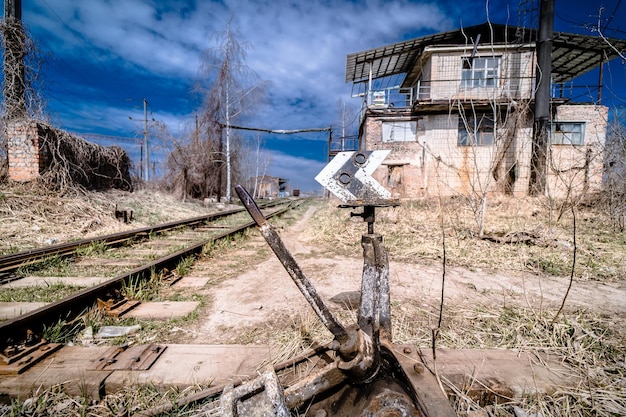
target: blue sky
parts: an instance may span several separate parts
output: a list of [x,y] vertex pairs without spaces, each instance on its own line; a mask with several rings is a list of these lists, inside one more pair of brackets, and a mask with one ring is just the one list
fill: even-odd
[[[338,100],[358,106],[358,100],[350,98],[350,85],[344,83],[346,54],[434,33],[485,22],[487,18],[496,23],[517,24],[517,0],[478,1],[338,0],[267,0],[259,1],[229,0],[215,1],[169,0],[24,0],[23,21],[48,60],[43,71],[48,109],[56,125],[66,130],[123,137],[118,142],[137,160],[142,124],[129,119],[143,119],[142,99],[150,102],[151,117],[167,125],[176,136],[189,130],[201,101],[193,92],[201,51],[214,46],[210,35],[224,29],[230,20],[251,45],[246,62],[261,78],[272,82],[268,103],[257,117],[245,124],[272,129],[292,129],[324,127],[336,122]],[[294,188],[306,190],[320,189],[313,178],[326,164],[326,132],[282,136],[261,134],[270,162],[267,174],[288,178]],[[626,38],[626,6],[621,0],[581,1],[556,0],[555,30],[593,35],[599,21],[606,36]],[[604,91],[605,103],[622,107],[626,102],[626,64],[616,60],[605,71],[605,79],[612,85]],[[159,154],[167,152],[167,143],[152,149]],[[255,133],[240,133],[251,140]]]

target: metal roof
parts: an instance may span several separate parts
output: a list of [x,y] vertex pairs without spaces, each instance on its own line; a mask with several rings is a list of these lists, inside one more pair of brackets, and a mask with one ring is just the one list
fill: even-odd
[[[346,82],[359,83],[369,80],[370,62],[372,69],[372,78],[376,79],[401,74],[407,74],[402,86],[411,86],[419,74],[419,70],[416,66],[417,60],[427,46],[471,46],[480,34],[480,44],[501,44],[528,43],[536,38],[536,31],[532,29],[488,23],[408,40],[348,55],[346,65]],[[577,77],[607,61],[619,56],[618,50],[626,54],[626,40],[588,36],[568,33],[554,32],[552,44],[552,68],[553,82],[561,83]],[[523,40],[517,40],[521,33]]]

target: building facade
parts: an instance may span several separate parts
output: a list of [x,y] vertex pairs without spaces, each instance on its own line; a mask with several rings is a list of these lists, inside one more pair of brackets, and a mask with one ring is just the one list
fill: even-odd
[[[529,190],[534,117],[533,110],[537,77],[535,44],[522,39],[514,43],[516,28],[486,24],[386,46],[348,56],[347,80],[353,83],[353,92],[364,99],[358,147],[363,150],[391,149],[391,153],[374,175],[397,199],[463,193],[500,193],[525,196]],[[556,197],[598,189],[601,185],[608,112],[607,107],[594,103],[577,103],[559,94],[559,87],[594,67],[593,59],[605,53],[601,42],[590,43],[590,36],[568,35],[566,42],[553,46],[552,91],[546,178],[546,193]],[[582,53],[574,46],[583,44],[586,49]],[[620,40],[619,47],[626,48],[626,42]],[[602,65],[602,58],[594,66]]]

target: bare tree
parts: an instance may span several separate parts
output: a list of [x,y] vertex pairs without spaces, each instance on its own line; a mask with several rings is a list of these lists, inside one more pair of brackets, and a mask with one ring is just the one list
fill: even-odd
[[251,144],[252,148],[249,154],[248,163],[244,165],[249,167],[251,172],[248,176],[253,178],[249,186],[253,191],[253,198],[259,198],[259,179],[265,177],[271,158],[269,154],[263,150],[263,146],[264,142],[259,134],[257,134],[254,140]]
[[603,195],[608,207],[608,211],[614,229],[621,232],[626,230],[626,119],[618,114],[610,125],[608,135],[605,153]]
[[218,153],[225,163],[226,173],[225,198],[230,202],[233,174],[238,168],[234,167],[233,160],[235,155],[233,145],[234,138],[231,126],[235,120],[253,111],[265,94],[265,89],[268,83],[260,80],[257,74],[247,66],[246,61],[249,44],[241,40],[241,35],[237,29],[233,29],[230,22],[224,31],[215,34],[216,46],[208,49],[202,53],[200,69],[201,80],[198,84],[198,90],[204,97],[204,102],[201,114],[201,125],[206,126],[207,140],[218,142]]
[[359,121],[359,108],[353,103],[346,103],[343,99],[339,99],[337,103],[336,120],[332,125],[336,126],[342,138],[358,135]]
[[172,135],[166,140],[170,145],[170,152],[165,162],[165,172],[163,183],[166,189],[171,192],[180,194],[183,202],[189,197],[202,199],[211,197],[219,194],[218,174],[221,169],[222,161],[214,159],[219,155],[218,148],[218,143],[215,139],[216,134],[209,128],[213,126],[201,126],[198,121],[191,132],[176,138]]

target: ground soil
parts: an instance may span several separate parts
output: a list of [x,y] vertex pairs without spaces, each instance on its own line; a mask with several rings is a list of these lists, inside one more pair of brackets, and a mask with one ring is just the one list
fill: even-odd
[[[258,232],[244,247],[224,255],[223,268],[232,267],[233,258],[247,264],[237,273],[206,290],[212,301],[205,316],[195,328],[193,338],[196,342],[217,343],[231,343],[241,340],[241,333],[251,332],[254,339],[249,342],[261,343],[267,341],[263,333],[279,331],[281,326],[289,326],[294,317],[313,316],[312,312],[283,267],[274,255],[268,252],[259,258],[258,250],[264,244]],[[459,267],[447,267],[445,277],[445,297],[447,305],[491,305],[495,309],[512,304],[533,308],[536,312],[542,309],[558,310],[569,284],[569,277],[555,277],[523,272],[509,273],[475,270]],[[308,222],[318,208],[312,205],[297,222],[280,233],[286,245],[323,298],[336,312],[343,309],[328,300],[342,293],[359,291],[363,262],[361,253],[355,253],[353,257],[320,255],[315,243],[310,238]],[[441,296],[442,266],[429,262],[394,262],[394,253],[389,253],[392,303],[394,311],[402,306],[412,305],[437,311]],[[626,319],[626,287],[623,282],[603,283],[595,281],[574,282],[565,306],[569,310],[588,310],[607,317],[622,329]],[[199,265],[194,273],[200,275],[206,266]],[[207,261],[215,267],[215,259]],[[255,256],[254,261],[245,261]]]

